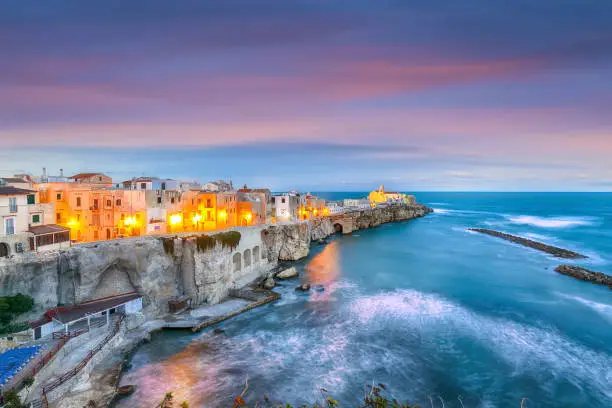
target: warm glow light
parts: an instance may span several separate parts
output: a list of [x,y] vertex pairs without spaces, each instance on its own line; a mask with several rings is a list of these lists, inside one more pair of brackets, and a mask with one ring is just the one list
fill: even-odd
[[125,226],[132,226],[136,225],[136,221],[135,217],[130,216],[130,217],[125,218],[124,223]]
[[245,217],[248,222],[249,220],[249,223],[252,219],[252,215],[251,213],[247,213]]
[[201,221],[202,217],[200,214],[195,214],[192,219],[192,222],[195,224],[199,223]]
[[77,219],[72,218],[68,221],[67,226],[72,227],[76,227],[78,223],[76,220]]
[[221,210],[220,212],[219,210],[219,217],[223,219],[227,217],[227,212],[225,210]]
[[172,225],[176,225],[181,223],[183,218],[181,214],[174,214],[170,216],[170,224]]
[[318,212],[318,210],[316,209],[314,209],[313,214],[316,216]]
[[330,212],[329,208],[324,208],[323,211],[323,215],[326,216],[330,214]]

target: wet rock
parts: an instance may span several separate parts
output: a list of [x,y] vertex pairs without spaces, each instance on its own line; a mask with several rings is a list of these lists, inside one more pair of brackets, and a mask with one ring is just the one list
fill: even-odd
[[276,275],[276,279],[282,279],[280,280],[293,278],[298,276],[298,273],[295,267],[291,267],[291,268],[286,269]]
[[123,385],[125,386],[120,386],[117,390],[117,394],[121,397],[129,396],[130,395],[134,393],[136,389],[136,385]]
[[224,330],[220,328],[215,328],[213,331],[213,333],[217,335],[225,333],[225,330]]
[[272,277],[268,277],[262,284],[262,287],[269,290],[275,287],[277,285]]
[[310,284],[306,283],[305,283],[295,288],[297,289],[294,290],[299,291],[306,292],[310,290],[311,286]]
[[535,249],[552,255],[556,257],[570,259],[582,259],[587,258],[587,256],[565,249],[545,244],[540,242],[494,230],[479,228],[469,228],[470,231],[473,231],[503,239],[507,241]]

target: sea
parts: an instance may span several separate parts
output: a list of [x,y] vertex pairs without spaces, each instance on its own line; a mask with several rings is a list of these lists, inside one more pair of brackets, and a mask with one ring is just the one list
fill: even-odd
[[[251,311],[218,325],[224,332],[216,335],[212,328],[198,334],[182,331],[164,331],[136,351],[120,384],[137,384],[137,392],[116,404],[119,408],[153,407],[170,391],[177,402],[188,401],[190,407],[232,407],[234,399],[246,389],[242,397],[249,407],[266,399],[295,405],[320,403],[330,395],[344,407],[357,407],[371,387],[381,384],[392,399],[424,407],[612,408],[612,291],[606,287],[584,282],[553,272],[557,265],[568,262],[612,275],[612,194],[552,193],[422,193],[416,193],[417,200],[435,209],[433,213],[423,218],[333,237],[327,245],[313,245],[310,256],[297,264],[301,276],[276,288],[283,295],[279,301]],[[468,231],[471,226],[495,229],[583,253],[589,259],[570,262],[499,239]],[[329,200],[364,196],[364,193],[319,193]],[[300,283],[309,282],[318,289],[302,294],[293,289]]]

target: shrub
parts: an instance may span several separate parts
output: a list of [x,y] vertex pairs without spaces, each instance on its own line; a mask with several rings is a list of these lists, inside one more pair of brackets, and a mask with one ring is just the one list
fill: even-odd
[[208,250],[213,249],[218,243],[224,248],[229,248],[233,250],[238,246],[241,238],[241,234],[236,231],[230,231],[228,232],[218,233],[210,236],[206,235],[201,235],[196,237],[196,245],[199,251],[204,252]]
[[[14,317],[28,312],[32,310],[34,305],[34,301],[32,297],[19,293],[13,296],[0,297],[0,326],[9,326]],[[26,329],[16,330],[17,331],[25,330]]]
[[174,238],[163,237],[161,238],[164,250],[167,255],[174,255]]

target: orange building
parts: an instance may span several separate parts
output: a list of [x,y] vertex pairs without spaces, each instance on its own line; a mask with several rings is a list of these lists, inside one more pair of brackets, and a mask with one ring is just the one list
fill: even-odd
[[99,173],[85,173],[69,178],[76,181],[45,182],[37,184],[41,203],[52,203],[55,208],[55,223],[70,228],[72,239],[79,242],[84,242],[111,239],[145,234],[146,228],[146,205],[144,193],[139,191],[111,190],[112,180],[108,177]]

